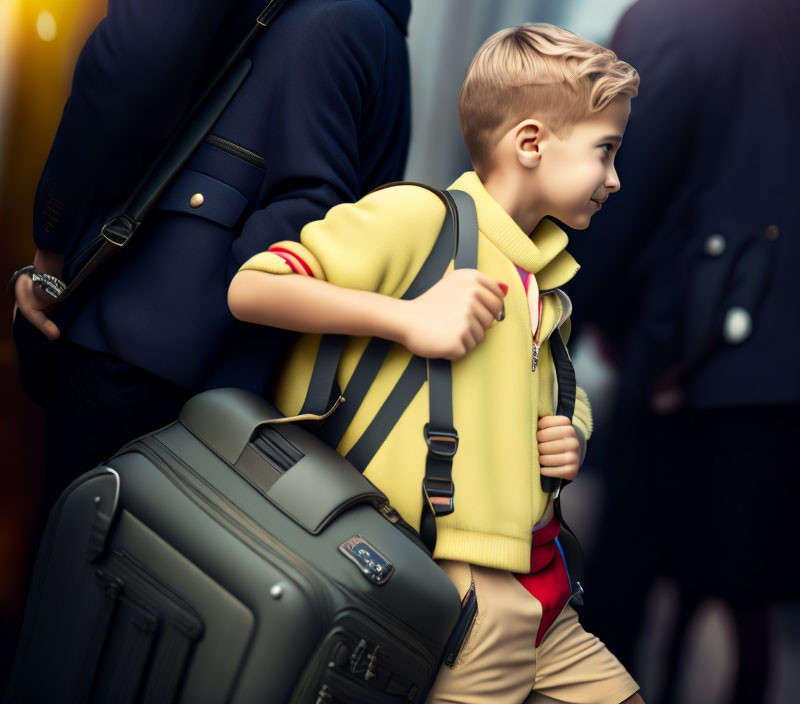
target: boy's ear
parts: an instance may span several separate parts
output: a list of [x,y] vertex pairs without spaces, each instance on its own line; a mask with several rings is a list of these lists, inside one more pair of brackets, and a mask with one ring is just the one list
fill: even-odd
[[539,149],[543,131],[543,124],[535,120],[527,120],[517,125],[515,132],[515,150],[518,161],[524,168],[532,168],[537,167],[541,159],[541,154]]

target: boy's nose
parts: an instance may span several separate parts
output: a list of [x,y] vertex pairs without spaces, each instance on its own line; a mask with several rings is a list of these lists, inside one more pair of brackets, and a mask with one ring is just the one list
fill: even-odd
[[604,185],[608,192],[615,192],[619,190],[621,185],[616,171],[613,167],[608,174]]

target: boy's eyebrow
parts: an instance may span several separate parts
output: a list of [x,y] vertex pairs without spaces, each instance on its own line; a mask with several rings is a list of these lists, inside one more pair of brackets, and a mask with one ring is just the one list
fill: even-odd
[[622,140],[622,136],[620,135],[611,135],[603,137],[598,141],[614,141],[618,143],[619,144],[621,144]]

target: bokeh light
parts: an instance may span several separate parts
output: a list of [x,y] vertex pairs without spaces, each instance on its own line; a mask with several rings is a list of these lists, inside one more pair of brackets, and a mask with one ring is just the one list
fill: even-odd
[[54,40],[57,34],[57,24],[54,16],[49,11],[43,11],[38,14],[36,25],[37,35],[44,41],[48,42]]

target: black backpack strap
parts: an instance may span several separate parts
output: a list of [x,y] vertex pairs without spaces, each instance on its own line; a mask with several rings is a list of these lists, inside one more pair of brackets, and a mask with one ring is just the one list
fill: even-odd
[[[556,415],[563,415],[571,419],[574,413],[576,398],[576,379],[573,365],[559,328],[555,329],[548,339],[554,364],[558,390],[558,397]],[[564,481],[553,477],[541,476],[541,489],[549,494],[555,492],[557,498]]]
[[[571,603],[578,606],[583,605],[584,577],[583,557],[577,538],[562,516],[560,492],[566,482],[560,479],[541,476],[541,485],[544,492],[553,493],[553,502],[554,514],[561,526],[558,544],[563,554],[567,567],[567,574],[570,581],[571,595]],[[549,338],[550,347],[554,363],[558,389],[557,415],[563,415],[571,419],[574,414],[576,395],[576,381],[573,364],[558,327]]]
[[[458,448],[459,437],[453,422],[452,363],[444,359],[427,359],[430,419],[423,429],[425,441],[428,449],[425,476],[423,480],[423,504],[420,528],[420,537],[433,554],[436,541],[436,517],[450,515],[454,510],[454,497],[455,487],[452,476],[452,463]],[[466,192],[453,190],[449,192],[457,207],[458,244],[454,262],[455,268],[477,268],[478,233],[477,216],[474,201]]]
[[[428,451],[423,489],[423,510],[420,530],[423,541],[432,553],[436,540],[435,517],[447,515],[454,510],[454,484],[452,480],[452,463],[458,444],[458,434],[453,425],[451,363],[447,360],[412,357],[399,380],[367,428],[345,457],[360,471],[364,471],[427,378],[429,382],[430,418],[423,431]],[[403,296],[406,300],[417,297],[441,279],[451,259],[455,259],[455,268],[477,268],[478,227],[474,202],[468,194],[460,191],[440,191],[424,184],[396,181],[381,188],[397,185],[418,185],[436,193],[446,204],[448,211],[432,252]],[[391,342],[374,337],[367,346],[343,393],[346,402],[317,433],[332,446],[337,446],[376,377],[391,347]],[[335,384],[335,372],[342,350],[324,335],[311,379],[323,386],[308,390],[307,401],[312,397],[329,401]]]
[[[342,394],[346,402],[326,422],[317,432],[318,436],[331,446],[337,447],[375,379],[393,343],[382,338],[371,338]],[[439,189],[417,182],[392,182],[376,188],[372,192],[399,185],[412,185],[422,187],[436,194],[446,204],[447,212],[438,236],[428,257],[402,297],[405,301],[416,298],[441,279],[455,253],[457,236],[457,213],[454,203]],[[322,416],[330,405],[336,384],[336,372],[341,357],[346,336],[334,335],[324,335],[321,340],[307,395],[301,413],[309,413]]]

